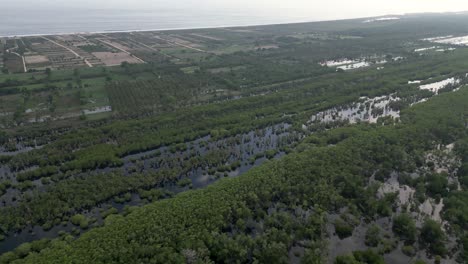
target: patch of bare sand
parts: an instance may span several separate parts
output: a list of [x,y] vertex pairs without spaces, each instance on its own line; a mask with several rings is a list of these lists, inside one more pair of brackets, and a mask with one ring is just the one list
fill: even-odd
[[141,61],[130,55],[126,53],[122,52],[113,53],[111,52],[93,52],[92,54],[100,60],[107,66],[112,66],[119,65],[123,62],[127,62],[133,64],[137,64],[142,63]]
[[47,56],[41,55],[33,55],[29,56],[25,56],[25,60],[27,64],[35,64],[49,62],[49,58],[48,60]]

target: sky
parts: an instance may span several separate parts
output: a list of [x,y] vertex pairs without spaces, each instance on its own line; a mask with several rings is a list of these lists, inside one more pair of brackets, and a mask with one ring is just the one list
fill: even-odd
[[468,11],[468,1],[464,0],[16,0],[2,2],[2,8],[27,9],[57,9],[55,10],[78,8],[103,9],[113,9],[159,11],[166,9],[188,9],[186,8],[205,10],[213,12],[222,12],[225,10],[236,10],[250,14],[264,14],[295,17],[313,21],[376,16],[390,14],[399,14],[421,12],[429,12]]

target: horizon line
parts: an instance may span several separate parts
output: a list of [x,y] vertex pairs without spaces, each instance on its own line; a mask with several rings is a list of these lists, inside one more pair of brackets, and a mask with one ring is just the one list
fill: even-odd
[[129,33],[150,32],[173,31],[186,30],[213,29],[244,28],[262,26],[270,26],[289,25],[298,24],[315,23],[328,22],[352,20],[357,20],[375,18],[381,18],[385,17],[392,16],[402,17],[412,15],[437,14],[468,14],[468,11],[451,11],[449,12],[428,12],[414,13],[392,14],[365,17],[343,18],[336,19],[314,20],[303,20],[284,22],[261,23],[257,24],[239,25],[227,25],[211,26],[189,27],[158,28],[152,29],[139,29],[117,30],[109,30],[87,31],[66,32],[48,33],[26,34],[4,35],[0,35],[0,39],[5,39],[28,37],[53,36],[74,35],[110,34],[121,33]]

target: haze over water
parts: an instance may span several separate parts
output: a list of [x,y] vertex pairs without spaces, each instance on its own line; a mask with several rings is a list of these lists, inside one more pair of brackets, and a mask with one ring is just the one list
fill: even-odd
[[1,7],[0,36],[10,36],[83,32],[94,32],[196,28],[231,26],[240,26],[330,20],[349,18],[366,17],[417,12],[436,12],[468,10],[468,2],[464,0],[394,0],[390,2],[386,0],[326,0],[198,0],[52,0],[17,0],[4,2]]
[[274,14],[251,12],[244,10],[227,9],[222,12],[216,12],[208,10],[197,10],[186,8],[168,8],[148,11],[140,10],[130,10],[80,9],[53,11],[55,10],[19,10],[11,9],[1,15],[6,23],[0,23],[0,36],[13,36],[43,34],[51,34],[85,32],[94,32],[148,30],[218,27],[227,26],[242,26],[294,22],[314,21],[315,18],[286,12],[281,16]]

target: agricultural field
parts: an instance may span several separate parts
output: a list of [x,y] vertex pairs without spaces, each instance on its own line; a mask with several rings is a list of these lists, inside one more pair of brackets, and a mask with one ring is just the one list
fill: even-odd
[[468,176],[468,48],[464,45],[468,15],[414,14],[387,20],[371,19],[232,28],[22,37],[1,41],[3,67],[0,82],[0,263],[106,263],[110,262],[133,263],[233,263],[464,263],[468,256],[467,240]]

